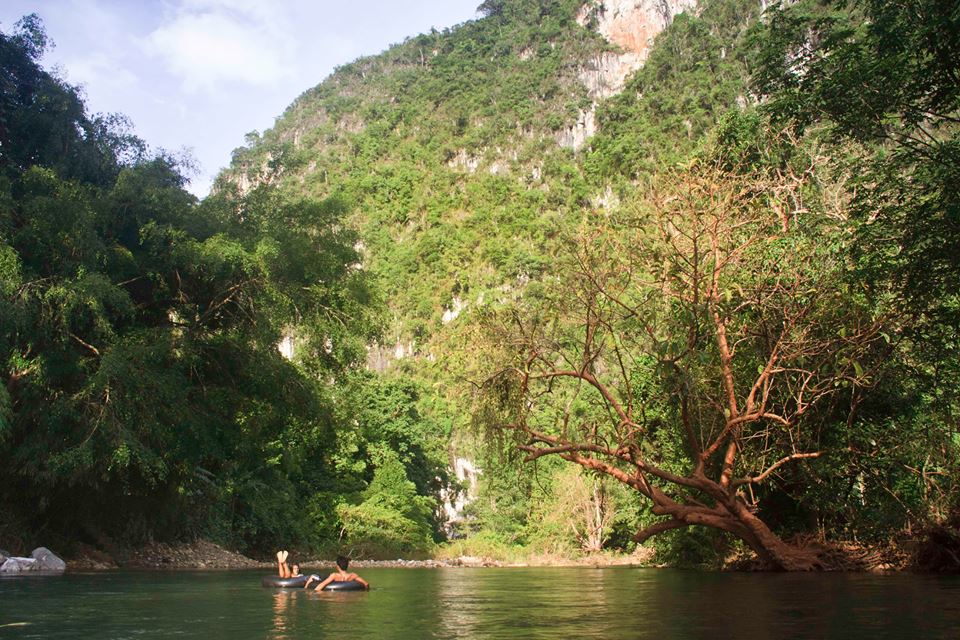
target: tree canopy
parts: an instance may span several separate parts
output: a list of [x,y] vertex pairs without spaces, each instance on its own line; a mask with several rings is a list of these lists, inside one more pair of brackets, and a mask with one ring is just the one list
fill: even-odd
[[[561,552],[632,549],[650,539],[665,559],[715,566],[738,550],[785,569],[828,566],[837,559],[830,539],[877,543],[951,521],[958,509],[958,162],[958,10],[942,1],[806,0],[769,5],[751,0],[706,0],[671,21],[619,95],[602,99],[585,79],[622,52],[595,31],[598,16],[577,1],[489,0],[476,21],[410,38],[385,52],[348,63],[297,99],[267,132],[250,134],[203,203],[186,193],[185,166],[138,140],[122,116],[89,114],[77,90],[38,65],[47,37],[35,15],[0,37],[0,317],[0,452],[10,461],[0,473],[0,533],[43,530],[95,543],[204,535],[250,551],[293,545],[315,549],[336,546],[369,554],[428,553],[451,530],[464,553]],[[466,457],[481,469],[459,529],[445,528],[442,500],[457,493],[449,462]]]

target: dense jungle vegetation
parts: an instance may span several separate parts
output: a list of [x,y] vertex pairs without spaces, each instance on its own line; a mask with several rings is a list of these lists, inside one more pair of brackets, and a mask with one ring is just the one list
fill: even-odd
[[[767,7],[755,0],[704,0],[660,33],[645,65],[611,99],[593,99],[579,74],[613,45],[577,21],[580,0],[487,0],[477,21],[408,39],[380,55],[351,62],[299,97],[268,132],[249,134],[209,197],[199,203],[184,191],[183,168],[170,155],[151,153],[120,117],[88,115],[77,90],[38,67],[46,36],[34,16],[0,39],[0,287],[4,386],[0,388],[1,536],[52,535],[97,545],[204,536],[256,554],[283,545],[311,551],[345,547],[364,555],[430,554],[444,537],[441,496],[457,486],[448,467],[453,457],[471,458],[482,469],[475,498],[446,553],[567,555],[652,544],[664,562],[716,567],[737,551],[752,551],[769,565],[792,569],[830,566],[817,540],[885,544],[935,531],[938,544],[917,547],[918,562],[940,567],[958,564],[958,323],[960,319],[960,9],[939,0],[803,0]],[[598,130],[583,146],[559,145],[593,107]]]

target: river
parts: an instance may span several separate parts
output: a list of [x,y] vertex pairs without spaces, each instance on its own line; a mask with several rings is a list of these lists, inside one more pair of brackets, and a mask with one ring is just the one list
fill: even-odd
[[261,588],[259,578],[265,572],[235,571],[125,571],[70,573],[59,577],[0,578],[0,638],[225,638],[229,640],[315,638],[483,639],[494,638],[601,638],[746,640],[787,638],[908,639],[960,638],[960,578],[909,575],[821,574],[806,575],[725,573],[627,568],[541,568],[451,569],[369,569],[359,571],[373,586],[372,592],[312,593]]

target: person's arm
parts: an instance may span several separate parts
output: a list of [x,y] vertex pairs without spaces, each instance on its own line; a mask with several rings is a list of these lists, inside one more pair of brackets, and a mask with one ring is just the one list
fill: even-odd
[[370,586],[369,583],[359,576],[360,575],[355,574],[351,574],[351,575],[350,579],[359,582],[363,585],[365,589],[369,590]]
[[304,589],[305,589],[309,588],[311,583],[314,582],[319,582],[320,580],[319,576],[315,574],[312,574],[308,579],[304,585]]
[[318,586],[313,590],[317,591],[321,591],[329,584],[334,581],[334,574],[331,573],[328,577],[318,584]]

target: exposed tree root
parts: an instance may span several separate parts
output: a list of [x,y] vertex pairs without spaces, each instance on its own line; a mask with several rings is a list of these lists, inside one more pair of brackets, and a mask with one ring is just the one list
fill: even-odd
[[895,571],[904,570],[910,567],[910,555],[899,546],[893,544],[876,546],[868,546],[853,542],[842,542],[834,543],[821,541],[813,536],[798,536],[789,541],[788,545],[791,550],[787,556],[795,561],[791,566],[779,566],[756,556],[733,558],[728,563],[726,567],[733,570],[756,571],[786,570],[795,571],[864,572]]

